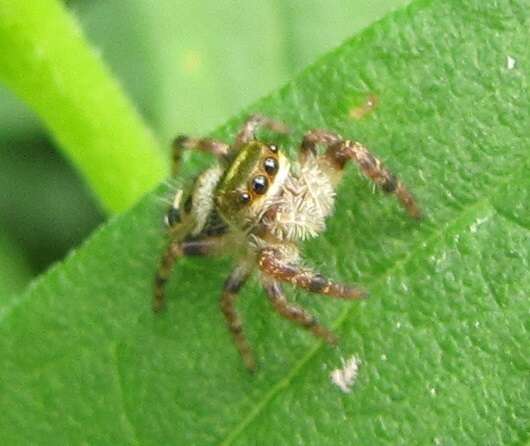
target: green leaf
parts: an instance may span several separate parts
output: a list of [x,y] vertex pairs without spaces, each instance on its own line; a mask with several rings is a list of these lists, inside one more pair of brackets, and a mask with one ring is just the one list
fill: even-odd
[[127,208],[162,179],[167,168],[154,138],[101,61],[84,40],[77,23],[58,0],[0,0],[0,79],[35,110],[65,153],[85,177],[106,209],[110,211],[119,211]]
[[14,293],[20,292],[29,280],[31,276],[30,269],[19,247],[2,231],[0,231],[0,270],[2,273],[0,276],[0,306],[6,304]]
[[[387,17],[315,64],[289,85],[251,108],[287,121],[294,129],[287,142],[293,155],[303,132],[311,128],[331,128],[370,146],[413,189],[427,215],[421,223],[409,221],[395,202],[377,193],[350,167],[338,194],[337,209],[323,236],[305,245],[306,258],[326,274],[348,282],[358,282],[371,291],[371,298],[361,303],[339,302],[290,290],[289,297],[307,307],[342,336],[338,349],[328,348],[273,314],[257,281],[244,288],[239,306],[261,367],[254,377],[244,369],[223,323],[217,302],[222,282],[230,268],[228,259],[188,259],[176,268],[169,287],[169,312],[154,316],[150,310],[152,279],[163,243],[161,189],[125,215],[113,219],[72,256],[48,273],[0,314],[0,410],[0,435],[6,444],[383,444],[520,444],[528,442],[530,404],[528,291],[530,287],[529,145],[528,34],[530,6],[527,0],[469,1],[417,1],[409,8]],[[330,381],[329,373],[353,355],[361,361],[358,376],[350,393],[343,393]],[[357,122],[350,112],[373,93],[380,99],[376,111]],[[228,140],[246,116],[246,112],[215,134]]]

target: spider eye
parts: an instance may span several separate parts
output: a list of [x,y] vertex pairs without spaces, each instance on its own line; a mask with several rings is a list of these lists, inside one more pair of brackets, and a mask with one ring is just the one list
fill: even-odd
[[273,175],[277,173],[278,167],[278,163],[276,159],[274,158],[266,158],[264,162],[264,168],[266,172],[270,175]]
[[278,148],[275,144],[271,144],[269,147],[269,148],[273,153],[277,153],[278,152]]
[[249,202],[251,198],[249,194],[247,192],[243,192],[239,195],[239,199],[242,204],[245,204]]
[[268,186],[268,182],[267,178],[263,175],[257,175],[252,181],[252,188],[255,193],[260,194],[264,194],[267,190]]
[[168,227],[172,227],[181,222],[180,210],[174,207],[171,207],[166,215],[165,220],[165,222]]

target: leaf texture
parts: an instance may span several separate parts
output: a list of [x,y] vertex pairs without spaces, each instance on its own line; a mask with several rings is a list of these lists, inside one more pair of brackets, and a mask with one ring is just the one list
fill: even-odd
[[[152,278],[163,242],[161,188],[131,211],[112,220],[62,264],[58,265],[0,313],[0,409],[0,434],[7,444],[285,444],[523,444],[529,440],[530,382],[528,293],[530,289],[529,147],[528,32],[530,17],[529,1],[419,1],[377,23],[313,65],[285,87],[251,108],[290,123],[293,132],[283,143],[294,154],[302,134],[310,128],[330,128],[370,146],[410,186],[426,211],[422,223],[409,221],[395,202],[377,193],[350,167],[338,194],[337,209],[324,236],[305,244],[307,260],[331,276],[368,287],[372,297],[361,303],[338,302],[290,290],[289,297],[307,307],[341,335],[340,347],[331,349],[272,314],[257,281],[244,288],[239,306],[261,367],[254,377],[243,368],[225,327],[217,303],[222,282],[230,268],[230,259],[195,259],[182,261],[170,279],[168,313],[157,317],[150,312]],[[344,393],[330,381],[330,372],[353,355],[361,360],[358,375],[350,393]],[[378,108],[359,121],[350,114],[370,95],[378,96]],[[231,138],[247,113],[242,114],[215,133],[220,138]],[[191,160],[188,175],[197,167]]]

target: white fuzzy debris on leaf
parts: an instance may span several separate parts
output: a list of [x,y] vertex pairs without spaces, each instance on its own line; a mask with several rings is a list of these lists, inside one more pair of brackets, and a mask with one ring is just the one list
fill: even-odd
[[333,370],[330,374],[331,381],[341,389],[345,393],[351,392],[351,388],[355,382],[357,377],[359,368],[361,361],[357,357],[353,356],[346,361],[342,360],[342,367],[337,369]]

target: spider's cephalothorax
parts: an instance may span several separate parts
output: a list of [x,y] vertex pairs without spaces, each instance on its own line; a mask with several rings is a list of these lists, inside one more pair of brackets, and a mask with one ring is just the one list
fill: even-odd
[[289,160],[280,152],[275,145],[267,145],[258,141],[251,141],[240,148],[231,162],[222,175],[214,193],[214,203],[222,217],[233,229],[247,230],[258,224],[264,209],[268,207],[271,199],[281,193],[283,185],[289,174]]
[[[298,242],[316,236],[325,229],[325,220],[333,211],[336,187],[348,159],[356,162],[363,173],[386,192],[394,194],[412,217],[419,218],[420,212],[412,196],[401,182],[383,166],[381,162],[359,143],[343,139],[334,133],[321,130],[310,131],[304,136],[297,161],[291,163],[276,145],[264,143],[255,139],[256,129],[261,125],[278,132],[286,132],[284,124],[256,115],[248,118],[232,146],[209,139],[176,138],[174,145],[174,165],[178,164],[182,149],[198,149],[212,153],[220,159],[218,165],[205,171],[196,178],[191,189],[185,196],[181,190],[176,192],[173,203],[166,217],[171,241],[163,256],[155,278],[154,310],[164,308],[164,289],[175,260],[183,255],[208,255],[232,253],[237,259],[236,266],[224,285],[221,301],[221,308],[245,365],[252,370],[256,367],[253,356],[242,330],[242,324],[234,306],[237,294],[253,271],[258,270],[265,292],[277,312],[330,343],[335,343],[335,336],[302,308],[287,301],[282,289],[282,283],[288,283],[311,292],[344,299],[356,299],[365,295],[360,289],[335,282],[302,265],[300,261]],[[318,145],[326,149],[321,155],[317,151]]]

